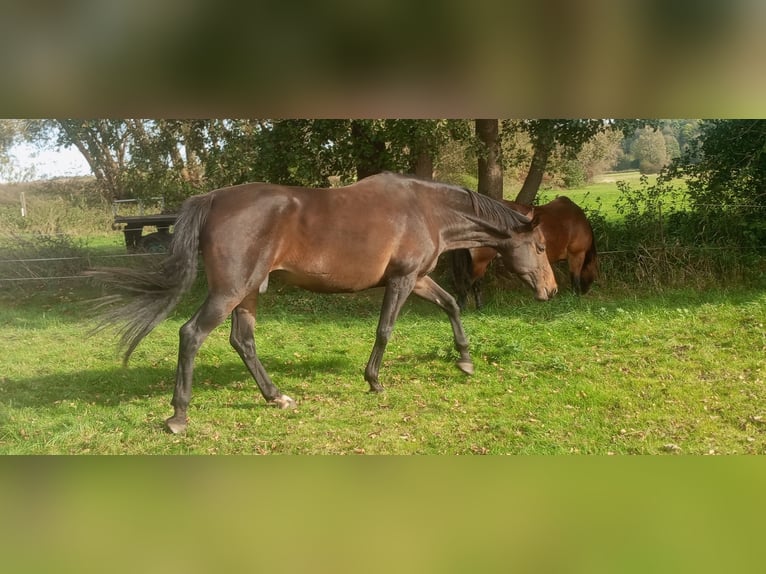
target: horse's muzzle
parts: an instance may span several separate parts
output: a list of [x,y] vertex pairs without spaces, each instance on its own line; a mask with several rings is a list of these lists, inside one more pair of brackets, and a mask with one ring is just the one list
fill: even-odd
[[558,290],[556,286],[552,288],[545,288],[542,290],[536,292],[536,299],[539,301],[546,301],[555,296]]

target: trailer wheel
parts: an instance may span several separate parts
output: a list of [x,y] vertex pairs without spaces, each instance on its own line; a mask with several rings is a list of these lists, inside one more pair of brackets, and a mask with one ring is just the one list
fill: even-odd
[[143,252],[150,253],[164,253],[168,251],[171,238],[171,235],[167,233],[155,232],[142,237],[138,243],[138,249]]

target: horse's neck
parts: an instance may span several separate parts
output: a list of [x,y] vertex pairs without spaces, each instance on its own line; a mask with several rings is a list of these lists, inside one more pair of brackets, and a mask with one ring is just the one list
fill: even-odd
[[442,239],[447,246],[445,250],[464,249],[486,246],[494,247],[504,240],[508,238],[509,234],[502,223],[496,221],[479,212],[474,201],[472,201],[470,207],[456,210],[449,215],[447,224],[442,227]]

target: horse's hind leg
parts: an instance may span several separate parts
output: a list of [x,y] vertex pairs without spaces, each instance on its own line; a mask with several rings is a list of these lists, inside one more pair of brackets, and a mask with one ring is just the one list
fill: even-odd
[[174,407],[174,415],[165,421],[166,427],[173,433],[183,432],[187,425],[187,412],[191,397],[194,362],[197,353],[202,344],[212,330],[222,322],[228,314],[233,304],[227,300],[208,296],[206,300],[190,320],[182,326],[179,332],[179,351],[174,392],[171,403]]
[[393,326],[404,303],[412,291],[415,281],[415,276],[406,276],[390,279],[386,287],[378,325],[376,333],[376,340],[365,370],[365,380],[369,383],[371,392],[381,392],[383,388],[378,381],[378,373],[384,352],[393,330]]
[[254,337],[255,314],[257,295],[253,295],[241,303],[232,313],[232,325],[230,337],[230,342],[245,364],[258,385],[262,394],[267,401],[275,404],[280,408],[291,408],[295,407],[295,401],[288,396],[281,393],[271,380],[265,369],[257,356]]
[[444,310],[448,315],[453,331],[455,346],[460,355],[460,358],[457,364],[462,371],[468,374],[473,374],[474,368],[469,352],[467,339],[461,323],[459,308],[454,298],[430,277],[426,276],[419,279],[416,283],[414,289],[415,294],[424,299],[432,302]]

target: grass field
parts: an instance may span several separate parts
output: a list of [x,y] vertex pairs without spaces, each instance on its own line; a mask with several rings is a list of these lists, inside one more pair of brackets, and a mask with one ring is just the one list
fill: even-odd
[[203,293],[192,296],[138,348],[128,368],[122,368],[112,339],[104,334],[90,338],[78,289],[26,297],[14,308],[3,299],[0,317],[3,350],[0,363],[0,453],[112,453],[493,454],[705,454],[766,453],[766,400],[763,396],[766,300],[762,286],[704,291],[675,290],[652,294],[621,293],[598,288],[583,299],[565,294],[546,304],[537,303],[523,291],[496,292],[484,311],[466,313],[463,320],[471,342],[477,374],[468,378],[457,370],[448,322],[441,312],[415,299],[406,305],[384,359],[380,375],[387,392],[371,395],[361,375],[373,342],[381,292],[344,296],[320,296],[278,286],[263,299],[256,334],[260,355],[278,387],[298,401],[298,409],[284,412],[266,405],[229,343],[227,324],[214,331],[198,355],[189,431],[177,437],[163,431],[162,420],[169,415],[179,328]]
[[[609,172],[596,177],[594,182],[583,187],[563,190],[541,190],[538,195],[540,204],[545,203],[560,195],[565,195],[586,210],[597,210],[605,217],[611,220],[616,220],[619,216],[615,207],[620,194],[617,184],[618,180],[633,186],[639,186],[641,175],[637,170],[635,171]],[[650,175],[647,180],[651,186],[656,180],[656,176]]]

